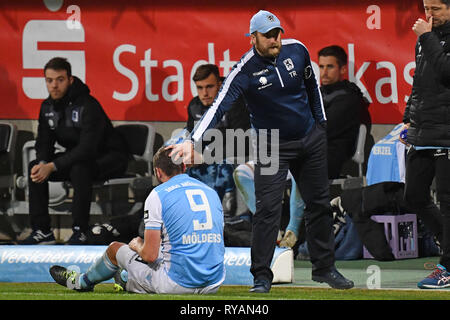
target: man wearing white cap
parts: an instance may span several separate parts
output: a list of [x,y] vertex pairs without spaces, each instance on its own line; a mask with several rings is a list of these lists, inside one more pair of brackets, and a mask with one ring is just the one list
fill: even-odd
[[[192,163],[195,145],[199,144],[206,130],[213,128],[223,115],[242,94],[245,98],[251,117],[251,124],[258,134],[258,158],[255,165],[254,177],[256,201],[256,212],[253,218],[253,233],[251,253],[252,263],[250,270],[254,277],[254,284],[250,292],[265,293],[270,291],[273,275],[270,266],[276,244],[282,209],[282,198],[288,170],[292,173],[306,204],[304,216],[306,224],[306,236],[312,264],[312,280],[327,283],[333,288],[344,289],[352,288],[354,284],[337,271],[334,264],[334,238],[332,230],[333,221],[329,201],[329,186],[327,168],[326,118],[320,93],[311,63],[308,51],[302,43],[293,39],[281,40],[281,33],[285,33],[278,18],[270,12],[261,10],[253,16],[250,22],[250,35],[253,48],[247,52],[235,66],[226,79],[215,101],[191,133],[190,140],[173,147],[174,160],[181,156],[186,163]],[[269,164],[261,156],[261,149],[268,150],[274,154],[278,153],[276,159]],[[274,165],[276,165],[276,172],[269,172]],[[271,141],[268,146],[264,141]]]

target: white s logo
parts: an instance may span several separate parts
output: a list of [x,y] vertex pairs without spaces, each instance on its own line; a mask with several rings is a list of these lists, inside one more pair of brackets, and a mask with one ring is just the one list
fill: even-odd
[[[24,26],[22,41],[23,69],[43,69],[46,63],[53,57],[66,57],[71,64],[72,68],[72,74],[77,75],[84,83],[86,70],[85,61],[85,55],[84,51],[78,50],[38,50],[38,42],[85,42],[85,36],[84,29],[80,23],[80,28],[68,28],[66,20],[31,20]],[[45,83],[44,77],[23,77],[22,82],[22,87],[25,94],[28,98],[35,99],[45,99],[48,95]]]

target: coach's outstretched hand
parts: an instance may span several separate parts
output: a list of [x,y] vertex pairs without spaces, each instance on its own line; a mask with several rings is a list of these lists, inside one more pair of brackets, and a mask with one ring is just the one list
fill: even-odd
[[165,148],[168,149],[172,149],[169,155],[174,163],[180,163],[181,161],[188,167],[196,165],[203,163],[203,159],[201,154],[194,149],[194,145],[191,140],[187,140],[179,144],[170,145]]

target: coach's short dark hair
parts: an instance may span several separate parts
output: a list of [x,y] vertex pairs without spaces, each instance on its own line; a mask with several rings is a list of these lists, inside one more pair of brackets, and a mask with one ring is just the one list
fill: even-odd
[[218,81],[221,80],[220,74],[219,70],[217,66],[213,64],[205,64],[199,66],[193,76],[193,81],[199,81],[203,80],[207,78],[212,74],[214,74]]
[[156,153],[153,158],[153,167],[161,169],[166,175],[170,177],[183,172],[183,165],[182,163],[178,164],[174,163],[169,155],[172,150],[170,149],[165,150],[165,147],[161,147]]
[[340,67],[347,65],[347,61],[348,57],[347,54],[343,48],[337,45],[331,45],[333,46],[328,46],[323,48],[319,51],[318,56],[334,56],[336,59]]
[[450,0],[440,0],[442,4],[445,4],[448,8],[450,5]]
[[44,68],[44,74],[47,69],[60,70],[66,70],[66,71],[69,78],[72,74],[71,70],[71,66],[70,64],[66,58],[59,57],[55,57],[53,58],[47,62]]

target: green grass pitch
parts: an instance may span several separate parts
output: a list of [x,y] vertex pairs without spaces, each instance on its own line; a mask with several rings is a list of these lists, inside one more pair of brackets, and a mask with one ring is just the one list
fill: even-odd
[[96,285],[94,292],[84,292],[82,293],[70,290],[55,283],[0,283],[0,300],[199,300],[203,301],[208,300],[324,300],[450,300],[450,290],[377,290],[361,289],[339,290],[324,288],[315,288],[274,285],[270,293],[266,294],[255,294],[249,293],[249,286],[222,286],[216,294],[208,295],[168,295],[146,294],[136,294],[125,292],[114,292],[113,285],[109,283]]

